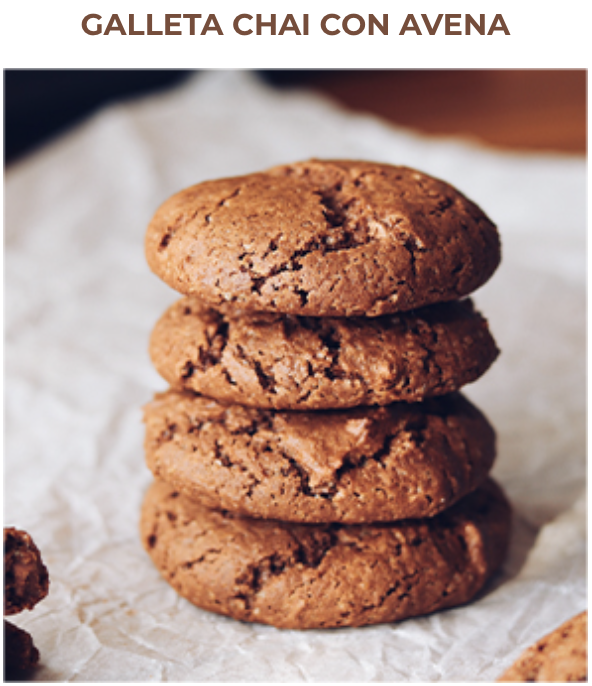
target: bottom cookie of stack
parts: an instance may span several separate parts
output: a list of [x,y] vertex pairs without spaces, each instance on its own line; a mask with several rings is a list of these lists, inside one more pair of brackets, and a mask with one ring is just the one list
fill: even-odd
[[360,626],[401,620],[462,604],[473,598],[503,562],[509,541],[511,509],[501,489],[491,480],[436,517],[365,525],[327,524],[293,524],[279,521],[251,519],[205,508],[163,482],[155,481],[146,495],[141,514],[141,538],[157,569],[179,594],[201,608],[241,620],[269,624],[280,628],[303,629]]

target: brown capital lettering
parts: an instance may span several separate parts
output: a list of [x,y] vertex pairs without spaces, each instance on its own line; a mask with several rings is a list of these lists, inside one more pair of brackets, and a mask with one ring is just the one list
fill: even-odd
[[117,31],[123,35],[127,35],[118,15],[119,14],[113,14],[110,19],[108,24],[105,30],[104,35],[108,35],[112,31]]
[[431,25],[426,14],[422,14],[422,17],[428,31],[429,35],[435,35],[443,16],[442,14],[439,14],[435,23],[433,27]]
[[152,21],[152,14],[148,14],[147,17],[147,34],[150,35],[162,35],[163,31],[157,31],[153,30]]
[[497,14],[494,19],[489,30],[487,35],[492,35],[494,31],[503,31],[505,35],[511,35],[504,20],[501,14]]
[[460,28],[460,22],[461,14],[446,14],[445,33],[447,35],[462,35],[462,30],[453,30],[453,28]]
[[135,28],[135,15],[133,14],[129,14],[128,21],[129,19],[129,35],[144,35],[144,31],[142,30],[136,31]]
[[257,35],[262,35],[262,28],[269,27],[271,30],[271,35],[276,35],[276,15],[271,13],[271,18],[269,22],[263,22],[261,14],[257,14]]
[[383,20],[382,24],[379,23],[377,18],[373,14],[369,14],[369,35],[374,35],[374,26],[376,26],[383,35],[388,35],[388,14],[383,14]]
[[181,18],[181,14],[165,14],[165,35],[182,35],[182,31],[175,31],[172,29],[180,27],[180,23],[177,21],[172,21]]
[[288,14],[285,19],[279,31],[278,35],[283,35],[287,31],[294,31],[298,35],[302,35],[300,30],[292,14]]
[[242,19],[246,19],[251,20],[253,17],[249,14],[239,14],[235,19],[233,23],[233,27],[236,33],[243,35],[249,35],[253,33],[253,30],[251,29],[244,30],[240,28],[239,23]]
[[340,30],[338,29],[332,31],[327,28],[327,21],[330,19],[335,19],[339,20],[341,15],[333,14],[328,14],[323,17],[321,21],[321,28],[324,33],[328,35],[336,35],[340,33]]
[[471,35],[471,26],[475,28],[480,35],[485,35],[485,14],[480,14],[479,23],[477,23],[473,17],[468,13],[465,18],[465,31],[466,35]]
[[201,33],[200,35],[205,35],[209,31],[215,31],[219,35],[224,35],[215,15],[210,13],[207,18]]
[[[359,35],[364,30],[365,26],[365,20],[361,15],[357,14],[348,14],[344,19],[342,23],[343,30],[349,35]],[[358,21],[358,25],[357,29],[353,30],[349,28],[349,23],[350,19],[354,19]]]
[[97,27],[93,30],[89,29],[88,24],[89,20],[93,19],[100,20],[102,19],[101,15],[95,14],[89,14],[84,17],[82,21],[82,28],[85,33],[89,35],[100,35],[102,31],[102,24],[97,24]]
[[201,18],[201,14],[183,14],[183,18],[189,19],[190,21],[190,35],[194,36],[195,34],[195,20],[199,18]]
[[413,14],[408,14],[406,18],[402,28],[399,35],[404,35],[408,31],[414,31],[418,35],[422,35],[418,25]]

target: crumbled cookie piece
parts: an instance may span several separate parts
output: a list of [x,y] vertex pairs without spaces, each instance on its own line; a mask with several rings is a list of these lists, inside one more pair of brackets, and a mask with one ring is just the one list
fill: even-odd
[[24,531],[12,528],[4,528],[4,615],[12,615],[27,609],[31,609],[48,594],[49,579],[47,570],[43,562],[39,551],[29,534]]
[[585,611],[572,618],[528,648],[514,664],[500,677],[499,682],[587,682],[587,612]]
[[27,632],[4,620],[4,681],[19,681],[26,680],[30,673],[38,663],[39,657],[39,653],[33,642],[32,638]]

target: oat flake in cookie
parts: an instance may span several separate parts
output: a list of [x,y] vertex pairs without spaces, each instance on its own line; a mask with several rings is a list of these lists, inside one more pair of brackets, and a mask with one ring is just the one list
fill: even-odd
[[474,309],[470,300],[437,304],[410,312],[373,318],[323,318],[259,313],[227,315],[203,305],[196,297],[186,297],[173,304],[155,325],[150,342],[150,355],[155,368],[173,386],[186,388],[225,402],[265,408],[306,410],[388,404],[397,401],[416,402],[428,397],[450,393],[480,377],[496,359],[498,351],[485,319]]
[[210,507],[255,517],[304,522],[367,522],[433,516],[479,486],[486,478],[495,456],[495,433],[483,415],[459,393],[414,404],[399,403],[379,408],[359,408],[339,411],[285,412],[223,405],[192,393],[170,391],[159,395],[145,409],[146,435],[146,461],[155,476],[173,485],[176,489]]
[[204,508],[163,483],[155,482],[146,496],[141,515],[141,538],[157,569],[178,593],[199,607],[245,621],[267,623],[281,628],[302,629],[357,626],[395,621],[462,604],[473,598],[504,560],[509,536],[510,508],[501,490],[490,480],[484,486],[435,518],[368,525],[293,525],[277,521],[246,519]]
[[459,298],[482,286],[501,261],[498,231],[481,210],[449,184],[412,169],[371,162],[310,160],[240,177],[204,182],[175,194],[160,207],[149,225],[146,237],[146,258],[152,270],[173,288],[186,295],[195,295],[211,306],[311,316],[377,316]]

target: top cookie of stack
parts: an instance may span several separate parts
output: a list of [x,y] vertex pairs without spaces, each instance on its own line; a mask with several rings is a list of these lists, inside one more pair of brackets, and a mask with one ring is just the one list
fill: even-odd
[[158,371],[170,383],[228,402],[269,409],[325,409],[387,404],[397,401],[416,402],[428,397],[450,393],[481,376],[499,354],[486,322],[467,301],[456,301],[486,282],[501,261],[498,231],[480,209],[451,186],[412,169],[368,162],[314,160],[274,168],[266,172],[202,183],[175,194],[160,207],[149,226],[146,238],[146,256],[151,269],[173,288],[188,296],[174,305],[160,320],[151,337],[151,357]]
[[243,310],[324,317],[380,316],[462,297],[479,287],[490,277],[501,260],[497,230],[480,209],[451,186],[412,169],[368,162],[314,160],[275,168],[263,173],[202,183],[175,194],[161,206],[149,226],[146,239],[146,256],[151,269],[173,288],[186,295],[195,295],[215,309],[227,304]]

